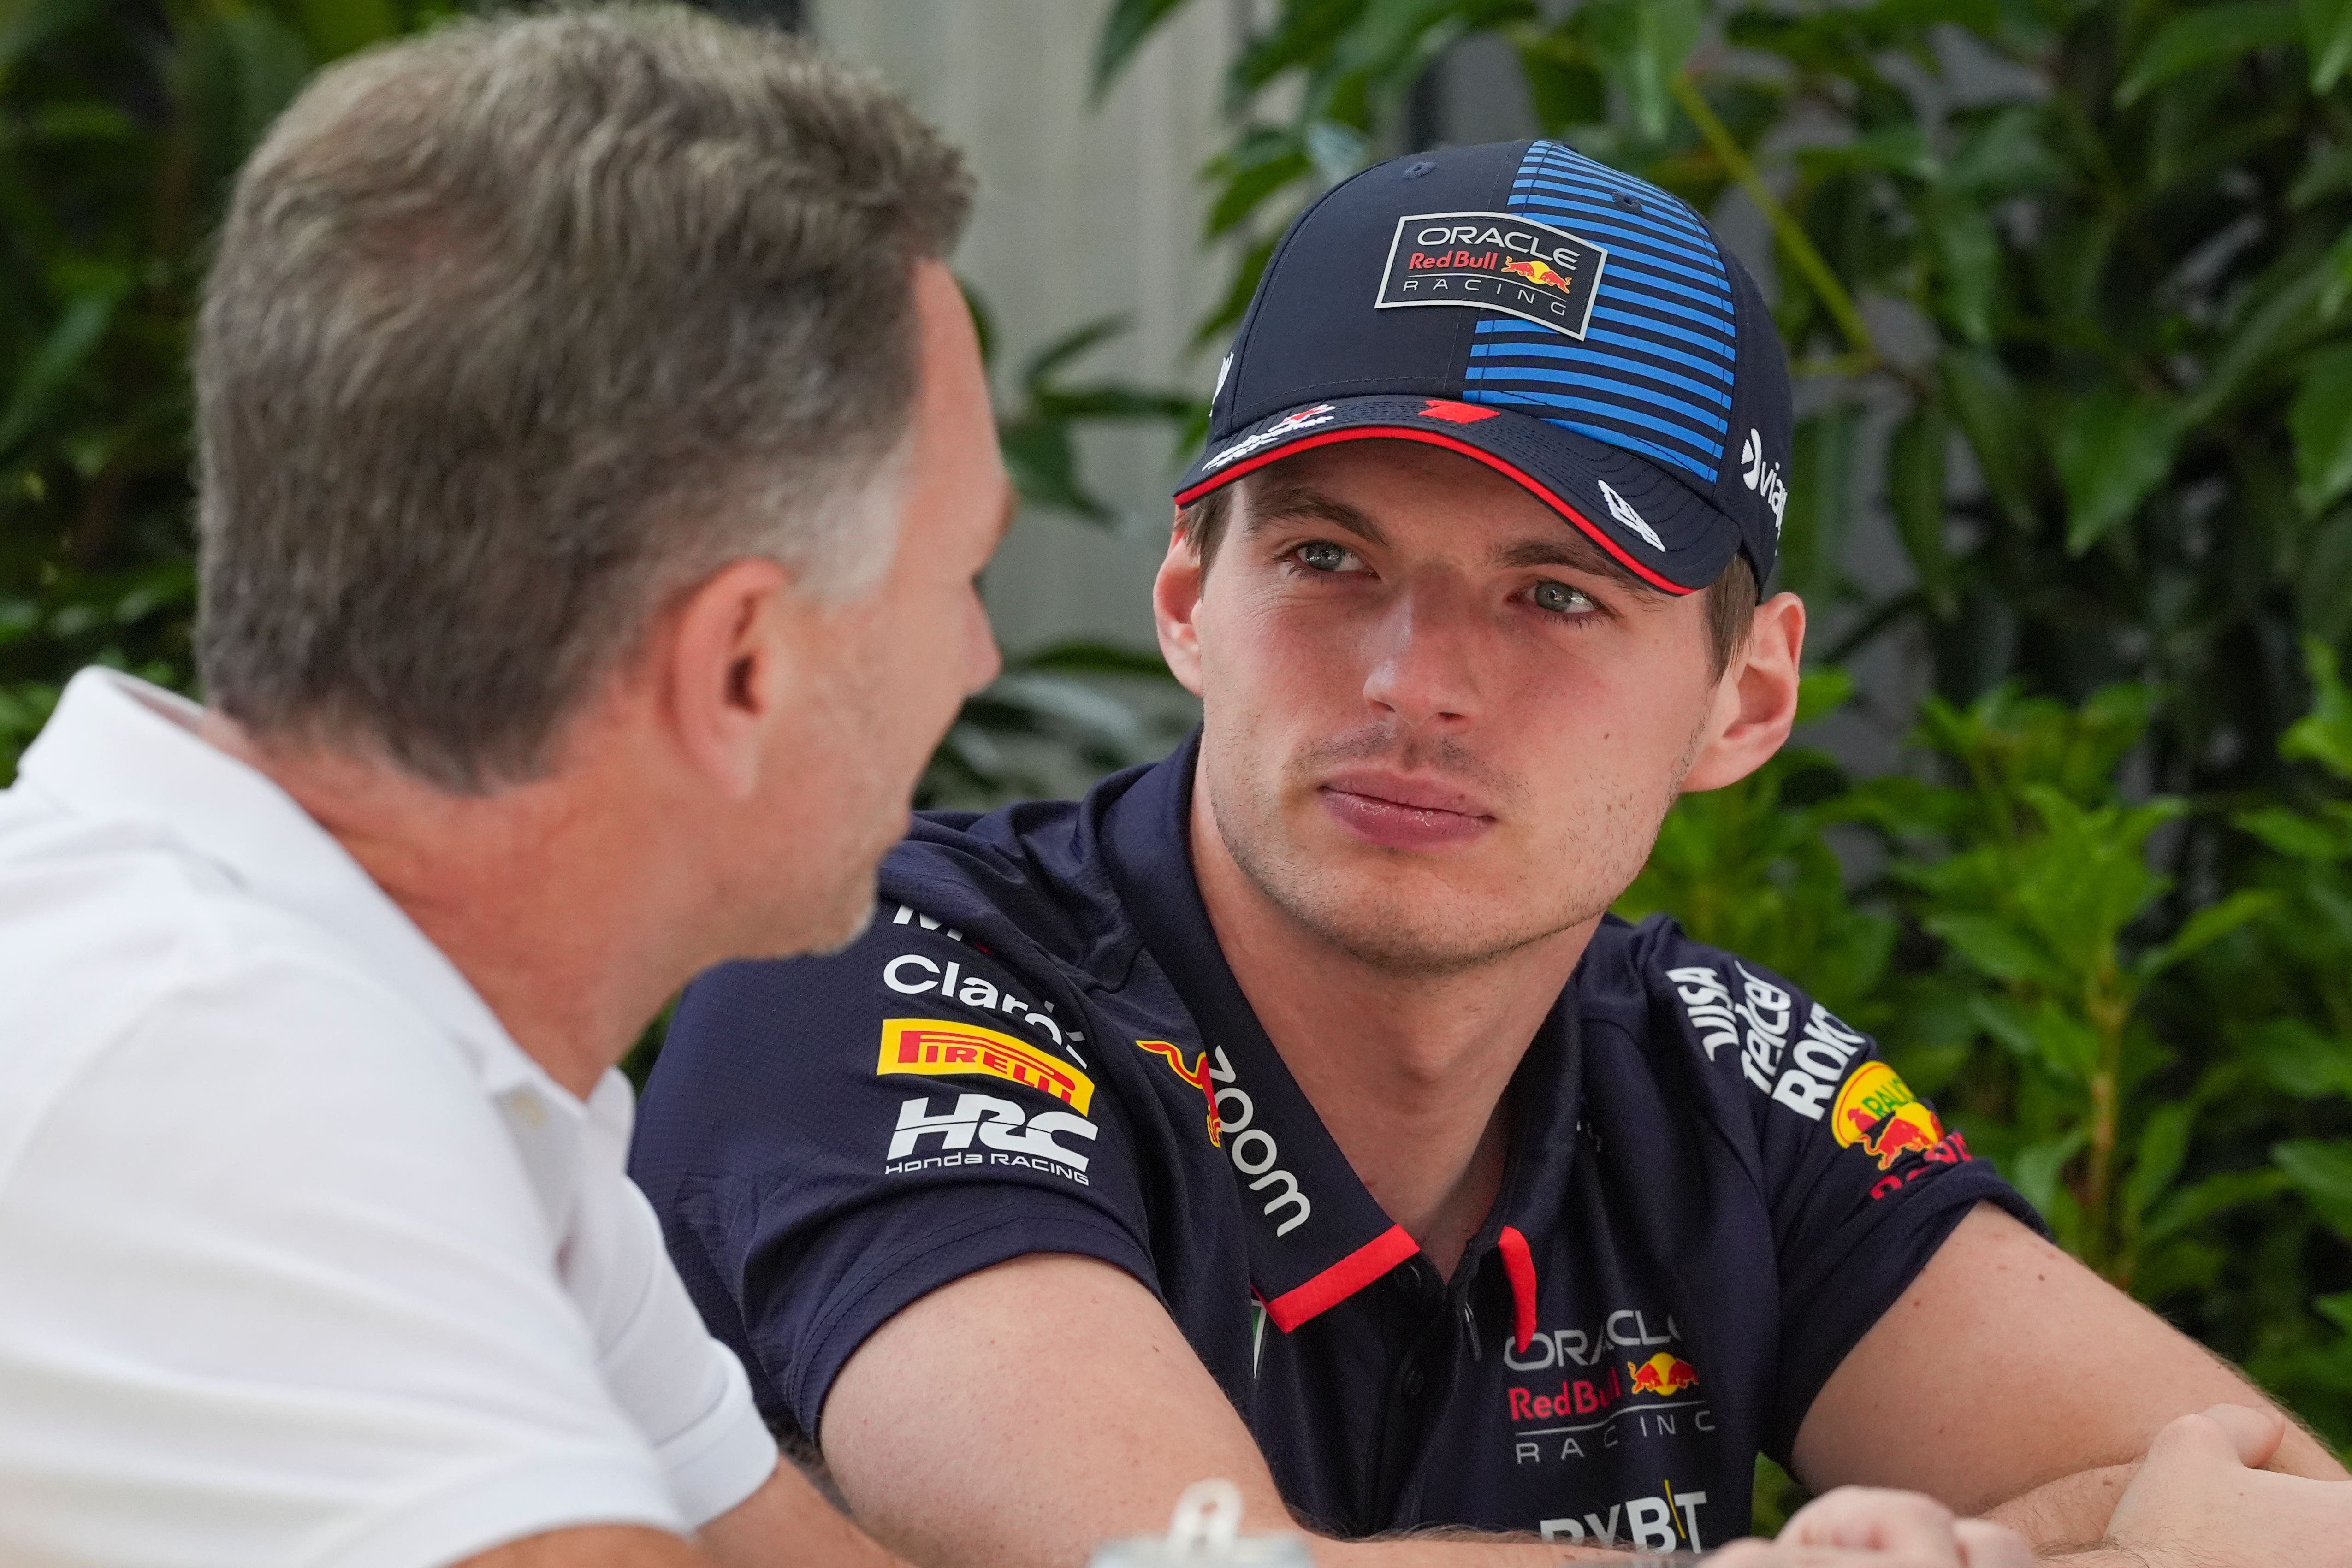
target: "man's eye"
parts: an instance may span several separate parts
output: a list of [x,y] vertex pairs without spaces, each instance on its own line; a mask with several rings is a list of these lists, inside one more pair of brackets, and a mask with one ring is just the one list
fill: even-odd
[[1561,615],[1580,616],[1593,612],[1598,607],[1589,596],[1580,590],[1556,580],[1545,580],[1537,583],[1530,592],[1530,598],[1540,609]]
[[1328,541],[1313,541],[1298,547],[1295,554],[1301,564],[1317,572],[1337,572],[1348,570],[1354,560],[1354,552]]

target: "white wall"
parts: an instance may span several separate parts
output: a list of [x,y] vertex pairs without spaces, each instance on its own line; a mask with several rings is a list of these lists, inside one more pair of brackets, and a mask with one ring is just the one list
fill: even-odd
[[[877,70],[968,152],[981,183],[977,210],[955,266],[989,306],[997,328],[1000,384],[1037,348],[1083,322],[1115,312],[1131,318],[1132,329],[1079,363],[1078,371],[1208,392],[1217,356],[1188,350],[1192,327],[1221,294],[1226,262],[1199,246],[1205,204],[1196,171],[1223,140],[1219,106],[1236,21],[1233,0],[1193,0],[1131,65],[1099,110],[1087,106],[1092,50],[1108,0],[815,0],[809,30],[835,55]],[[1129,519],[1116,535],[1054,516],[1024,515],[987,575],[987,600],[1008,653],[1077,636],[1150,645],[1149,583],[1166,542],[1170,482],[1179,469],[1167,434],[1160,429],[1089,441],[1087,475]]]

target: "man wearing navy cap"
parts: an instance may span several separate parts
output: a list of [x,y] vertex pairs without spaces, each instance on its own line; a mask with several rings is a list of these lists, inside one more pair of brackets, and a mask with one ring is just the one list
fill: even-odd
[[[1773,754],[1791,727],[1805,612],[1789,594],[1764,600],[1786,501],[1790,403],[1785,359],[1752,280],[1690,207],[1554,142],[1436,152],[1370,169],[1321,198],[1276,251],[1220,375],[1206,453],[1179,485],[1177,534],[1154,591],[1162,649],[1205,709],[1202,730],[1164,763],[1109,778],[1084,800],[927,816],[882,869],[883,918],[837,956],[721,967],[689,989],[646,1101],[634,1162],[705,1316],[742,1357],[770,1418],[816,1444],[860,1517],[916,1562],[1074,1563],[1102,1537],[1150,1530],[1186,1482],[1231,1476],[1264,1528],[1288,1510],[1347,1554],[1422,1559],[1712,1550],[1748,1530],[1754,1458],[1769,1453],[1813,1487],[1901,1488],[2002,1520],[2086,1563],[2316,1560],[2352,1522],[2352,1492],[2331,1457],[2207,1354],[2049,1246],[2033,1214],[1855,1032],[1782,977],[1652,922],[1609,917],[1678,793],[1732,783]],[[1846,1492],[1800,1531],[1834,1561],[1993,1563],[2015,1544],[1928,1504]]]

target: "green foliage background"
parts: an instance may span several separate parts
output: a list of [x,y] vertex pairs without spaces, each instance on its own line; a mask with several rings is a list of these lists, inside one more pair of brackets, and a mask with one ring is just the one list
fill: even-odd
[[[1397,148],[1409,99],[1433,62],[1473,34],[1507,44],[1544,129],[1715,210],[1747,203],[1770,232],[1780,323],[1802,375],[1800,439],[1781,577],[1843,630],[1813,657],[1809,717],[1848,700],[1843,664],[1882,637],[1911,638],[1933,668],[1904,771],[1865,779],[1799,746],[1740,785],[1684,801],[1622,908],[1675,912],[1693,931],[1788,974],[1885,1041],[1908,1080],[2039,1203],[2063,1243],[2291,1402],[2337,1446],[2352,1445],[2352,706],[2339,674],[2352,609],[2352,0],[1286,0],[1233,67],[1205,246],[1230,259],[1233,286],[1201,341],[1223,338],[1288,215],[1328,183]],[[434,0],[0,0],[0,781],[73,669],[96,660],[190,685],[186,329],[207,232],[236,161],[312,68],[449,10]],[[1150,754],[1167,738],[1120,693],[1159,671],[1150,653],[1067,646],[1032,658],[968,707],[924,783],[927,801],[980,804]],[[1070,375],[1115,323],[1087,323],[1002,381],[1007,462],[1032,502],[1100,519],[1071,434],[1092,421],[1197,422],[1183,398]],[[1890,516],[1912,570],[1901,591],[1873,595],[1847,570],[1857,517]],[[1100,37],[1104,84],[1186,0],[1115,0]]]

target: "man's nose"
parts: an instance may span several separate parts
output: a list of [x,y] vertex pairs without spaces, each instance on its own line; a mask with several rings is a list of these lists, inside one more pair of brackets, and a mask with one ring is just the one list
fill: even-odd
[[1393,598],[1374,626],[1365,695],[1368,700],[1411,726],[1464,721],[1475,716],[1480,705],[1475,643],[1481,632],[1474,599],[1465,585],[1441,576],[1414,582]]

